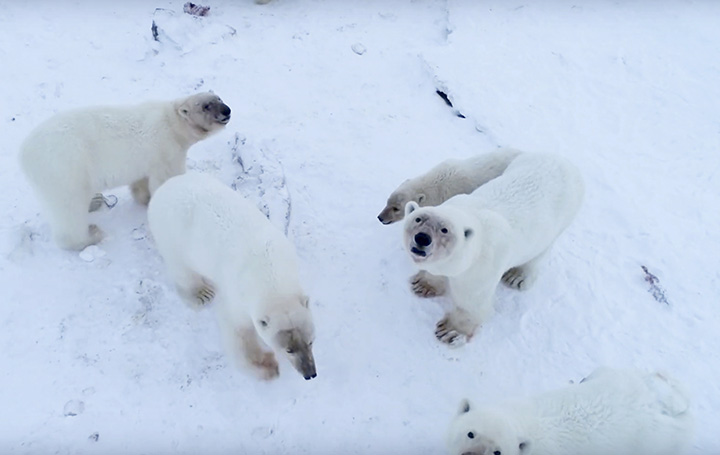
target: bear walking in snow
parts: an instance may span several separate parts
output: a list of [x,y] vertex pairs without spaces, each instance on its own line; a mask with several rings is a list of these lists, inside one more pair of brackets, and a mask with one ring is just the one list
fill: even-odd
[[152,102],[126,107],[90,107],[57,114],[35,128],[22,145],[20,157],[22,167],[48,216],[55,240],[60,247],[68,249],[81,249],[102,239],[102,232],[94,225],[89,225],[88,212],[94,196],[103,190],[123,185],[130,185],[133,198],[145,206],[154,192],[167,178],[184,173],[187,152],[190,146],[223,128],[229,122],[231,110],[215,94],[207,92],[167,102]]
[[458,195],[435,207],[420,207],[415,201],[408,202],[405,209],[404,245],[420,272],[411,278],[414,293],[421,296],[443,295],[448,290],[454,306],[436,326],[436,337],[447,344],[461,345],[472,336],[479,325],[492,314],[494,291],[500,280],[512,288],[527,289],[536,278],[539,263],[560,233],[568,226],[575,216],[583,199],[584,187],[577,167],[562,158],[545,154],[523,153],[513,160],[502,175],[481,186],[471,194]]
[[513,149],[501,149],[494,152],[480,154],[467,159],[447,159],[420,176],[406,180],[389,196],[385,207],[378,216],[379,221],[384,224],[389,224],[402,220],[404,216],[404,209],[407,203],[411,201],[415,202],[420,206],[436,206],[444,202],[453,196],[460,194],[469,194],[482,185],[502,174],[508,166],[521,152]]
[[316,370],[312,350],[314,327],[307,297],[300,286],[295,247],[253,204],[218,181],[208,176],[191,173],[171,178],[160,187],[149,204],[148,221],[158,249],[181,298],[193,308],[199,308],[214,300],[219,324],[228,353],[236,364],[250,366],[265,380],[279,375],[277,359],[263,347],[263,343],[286,356],[293,366],[307,379],[315,378]]
[[687,397],[675,380],[665,374],[599,368],[579,384],[538,395],[526,400],[507,401],[491,406],[478,407],[464,399],[449,429],[448,440],[449,454],[457,455],[682,455],[691,439],[694,425]]

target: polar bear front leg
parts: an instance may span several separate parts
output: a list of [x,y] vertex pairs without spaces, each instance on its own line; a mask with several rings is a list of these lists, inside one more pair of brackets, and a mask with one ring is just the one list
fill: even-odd
[[476,281],[453,278],[448,281],[453,300],[453,307],[436,325],[435,335],[441,341],[454,347],[461,346],[470,340],[478,328],[494,311],[493,307],[494,287],[490,281],[478,283]]
[[146,177],[133,182],[130,186],[131,193],[134,200],[139,204],[147,206],[149,203],[151,194],[149,188],[149,178]]
[[411,288],[415,295],[428,298],[432,297],[441,296],[446,293],[447,283],[447,277],[441,276],[433,275],[426,271],[421,270],[410,278]]
[[502,282],[507,286],[514,289],[523,290],[527,290],[533,285],[537,278],[539,266],[540,263],[547,254],[547,250],[526,263],[508,270],[502,275]]
[[235,367],[249,367],[260,379],[269,380],[279,376],[279,366],[273,352],[264,350],[261,341],[250,319],[242,322],[233,319],[223,306],[219,306],[217,315],[219,325],[226,353]]
[[454,347],[459,347],[470,341],[475,331],[480,324],[471,314],[459,308],[455,308],[454,310],[446,314],[444,318],[439,321],[436,325],[435,336],[442,342]]
[[163,168],[153,169],[147,180],[148,192],[148,201],[159,187],[167,180],[175,176],[186,173],[185,156],[183,154],[182,159]]
[[261,379],[269,380],[279,376],[279,366],[277,361],[273,352],[263,350],[261,343],[254,326],[250,325],[236,330],[236,335],[239,339],[242,352],[236,354],[242,355],[244,359],[259,375]]

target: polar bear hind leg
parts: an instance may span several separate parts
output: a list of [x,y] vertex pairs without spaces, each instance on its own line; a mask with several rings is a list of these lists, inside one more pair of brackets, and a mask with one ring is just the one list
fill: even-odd
[[214,287],[210,281],[181,264],[175,261],[170,258],[166,258],[167,271],[174,283],[178,294],[183,301],[191,308],[195,310],[200,310],[209,304],[215,298],[215,291]]
[[537,278],[539,267],[539,265],[547,254],[547,250],[526,263],[508,270],[502,275],[502,282],[507,286],[511,288],[523,291],[528,289],[533,285]]
[[149,179],[146,177],[133,182],[130,186],[130,189],[133,199],[139,204],[148,206],[150,200]]
[[441,296],[446,293],[447,285],[447,278],[443,276],[439,276],[433,275],[426,271],[421,270],[410,278],[411,289],[416,296],[429,298]]
[[87,194],[80,194],[68,195],[61,192],[47,194],[43,194],[44,205],[49,215],[51,227],[55,240],[60,247],[71,250],[81,250],[88,246],[100,242],[103,237],[102,231],[95,225],[89,225],[88,216],[88,209],[92,197]]

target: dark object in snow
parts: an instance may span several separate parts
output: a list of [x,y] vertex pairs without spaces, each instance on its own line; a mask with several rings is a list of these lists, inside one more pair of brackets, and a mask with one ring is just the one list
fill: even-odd
[[656,276],[649,272],[646,266],[642,265],[640,266],[645,274],[644,280],[650,284],[650,288],[648,290],[656,301],[663,303],[669,306],[670,304],[665,295],[665,291],[659,284],[659,280]]
[[89,442],[90,441],[93,442],[97,442],[99,439],[99,434],[100,433],[96,432],[92,434],[88,437]]
[[[436,94],[441,97],[448,106],[452,108],[454,107],[447,94],[444,92],[440,90],[436,90]],[[464,115],[455,109],[453,111],[457,117],[462,118],[466,118]]]
[[152,34],[154,40],[159,42],[158,35],[159,37],[158,29],[157,25],[153,19],[153,21],[151,26],[151,30]]
[[197,5],[191,2],[184,3],[183,11],[188,14],[196,16],[207,16],[211,7],[207,6]]

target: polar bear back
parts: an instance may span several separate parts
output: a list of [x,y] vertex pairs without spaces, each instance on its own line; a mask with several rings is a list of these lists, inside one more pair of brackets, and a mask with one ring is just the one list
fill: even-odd
[[[159,251],[164,258],[179,261],[197,273],[217,283],[222,288],[243,288],[245,293],[258,288],[258,282],[266,283],[270,286],[284,286],[293,291],[299,287],[297,275],[297,263],[293,245],[260,211],[256,206],[234,191],[213,178],[201,174],[189,173],[171,178],[159,188],[149,205],[148,218]],[[281,277],[283,283],[273,285],[272,281]]]
[[[86,179],[91,191],[117,186],[144,177],[150,166],[160,166],[172,155],[186,152],[188,148],[182,146],[178,139],[182,132],[175,115],[172,103],[150,102],[126,107],[103,106],[72,110],[55,115],[36,127],[21,146],[21,162],[26,173],[34,180],[66,178],[77,178]],[[77,177],[77,169],[85,169],[92,166],[93,172]]]
[[511,455],[681,455],[691,439],[694,424],[686,396],[677,383],[666,375],[628,370],[600,368],[580,383],[525,399],[506,401],[490,406],[475,406],[465,399],[450,427],[448,442],[451,455],[490,453],[494,450]]
[[457,195],[446,202],[449,207],[456,207],[468,212],[479,214],[485,211],[491,211],[502,216],[509,224],[512,243],[519,247],[514,250],[527,252],[527,258],[518,258],[519,261],[527,260],[540,252],[535,249],[549,246],[574,218],[581,204],[584,194],[584,186],[581,175],[575,166],[564,158],[553,155],[536,153],[522,153],[512,161],[503,174],[480,187],[469,195]]
[[577,385],[540,395],[534,400],[538,415],[536,454],[552,455],[565,454],[605,455],[609,453],[628,455],[650,454],[655,455],[678,455],[687,443],[693,424],[689,411],[687,398],[681,390],[657,373],[647,374],[634,371],[603,369],[600,373]]

